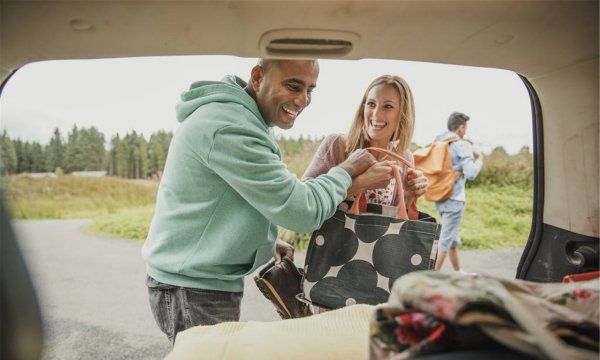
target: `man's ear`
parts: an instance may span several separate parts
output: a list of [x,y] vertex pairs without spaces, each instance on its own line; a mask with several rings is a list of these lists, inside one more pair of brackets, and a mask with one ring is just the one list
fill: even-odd
[[251,73],[251,86],[255,93],[258,92],[264,76],[264,72],[262,67],[259,65],[257,65],[252,68]]
[[462,139],[466,133],[466,124],[462,124],[457,128],[457,132],[461,137]]

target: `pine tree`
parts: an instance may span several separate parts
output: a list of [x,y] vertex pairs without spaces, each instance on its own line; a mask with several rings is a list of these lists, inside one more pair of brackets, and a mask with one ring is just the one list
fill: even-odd
[[148,147],[148,143],[141,133],[138,140],[139,162],[139,174],[138,178],[147,178],[149,174],[149,170]]
[[58,168],[64,168],[65,149],[65,145],[63,142],[61,134],[58,128],[55,128],[54,132],[49,144],[46,149],[45,163],[45,167],[47,172],[54,172]]
[[17,139],[13,141],[13,145],[15,150],[17,161],[16,169],[15,173],[20,173],[24,172],[25,165],[24,152],[24,143],[19,139]]
[[33,142],[31,145],[31,167],[30,171],[35,173],[40,172],[45,172],[45,163],[44,148],[37,142]]
[[86,170],[98,171],[104,169],[105,165],[106,152],[105,145],[105,140],[104,135],[95,128],[95,127],[91,127],[86,131],[85,138],[85,144],[81,145],[86,147]]
[[118,165],[118,149],[120,145],[120,138],[118,134],[117,134],[111,138],[110,145],[110,149],[108,152],[107,171],[109,175],[114,176],[120,176]]
[[172,132],[166,132],[163,130],[161,130],[151,135],[148,147],[149,169],[149,174],[161,176],[164,169],[165,164],[169,146],[173,135]]
[[32,172],[32,165],[33,161],[32,154],[32,144],[28,142],[23,142],[21,150],[22,152],[22,171],[25,172]]
[[68,140],[67,144],[65,160],[65,169],[67,172],[78,171],[83,170],[85,165],[82,158],[83,149],[81,149],[81,142],[79,141],[80,135],[80,131],[75,124],[68,136]]
[[3,133],[0,137],[0,175],[6,175],[15,173],[17,169],[17,157],[14,145],[12,140],[8,136],[5,129]]

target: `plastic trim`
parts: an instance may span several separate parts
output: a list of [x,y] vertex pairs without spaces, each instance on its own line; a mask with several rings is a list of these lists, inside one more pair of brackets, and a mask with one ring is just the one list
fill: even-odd
[[526,279],[527,274],[541,243],[543,230],[543,217],[545,185],[544,184],[544,157],[543,134],[543,120],[542,111],[538,96],[532,84],[528,81],[526,77],[519,75],[525,86],[529,94],[530,98],[532,113],[533,139],[534,186],[532,224],[528,240],[518,265],[516,273],[516,278],[521,279]]

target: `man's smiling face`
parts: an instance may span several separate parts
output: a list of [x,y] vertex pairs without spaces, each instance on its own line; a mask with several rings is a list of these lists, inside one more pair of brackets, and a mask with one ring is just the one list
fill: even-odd
[[283,60],[275,61],[264,67],[257,65],[252,71],[252,86],[256,94],[256,101],[263,117],[270,126],[276,126],[282,129],[290,129],[303,109],[311,103],[311,94],[316,85],[319,72],[318,62],[312,61]]

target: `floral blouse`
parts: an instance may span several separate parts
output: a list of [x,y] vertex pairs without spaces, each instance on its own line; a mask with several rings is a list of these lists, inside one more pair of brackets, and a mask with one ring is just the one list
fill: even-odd
[[[382,205],[392,206],[394,197],[396,193],[396,180],[392,179],[386,188],[377,189],[373,190],[367,190],[365,195],[368,203],[372,203]],[[349,196],[348,199],[354,201],[356,197],[352,196]]]
[[[302,177],[302,181],[311,178],[315,178],[328,172],[329,170],[343,161],[340,157],[339,152],[339,142],[342,135],[334,134],[326,137],[322,142],[319,147],[310,164]],[[374,190],[369,190],[366,192],[367,198],[367,202],[383,205],[398,206],[398,200],[396,194],[396,181],[393,179],[386,188]],[[403,157],[411,163],[415,163],[411,152],[407,150]],[[400,169],[402,174],[406,174],[406,166],[401,164]],[[352,195],[347,199],[353,200]]]

